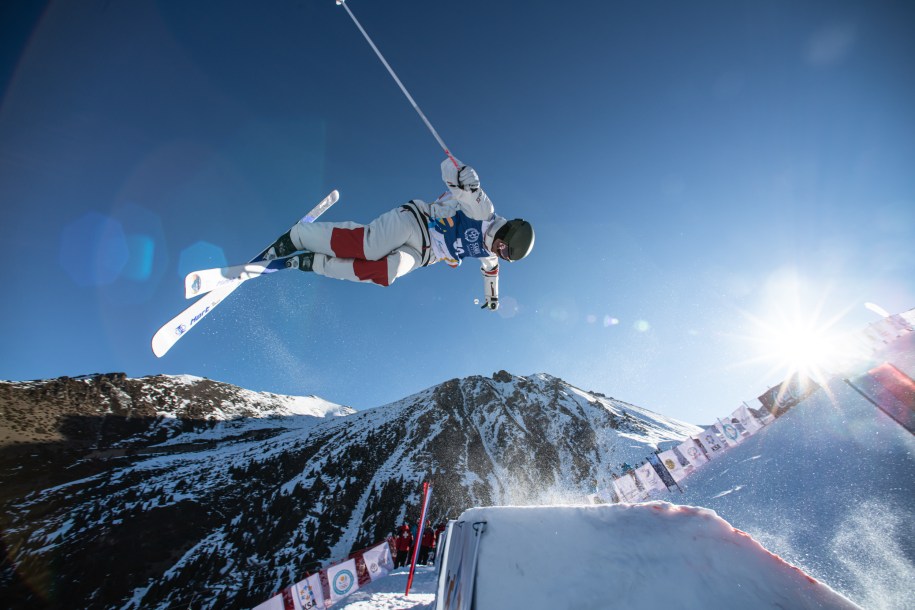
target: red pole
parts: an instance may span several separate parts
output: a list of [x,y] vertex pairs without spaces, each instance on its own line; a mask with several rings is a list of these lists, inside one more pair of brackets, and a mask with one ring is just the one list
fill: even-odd
[[423,482],[423,500],[420,519],[417,529],[417,535],[414,544],[413,555],[410,570],[406,587],[405,596],[408,596],[412,583],[421,543],[428,505],[431,494],[431,485],[427,482]]

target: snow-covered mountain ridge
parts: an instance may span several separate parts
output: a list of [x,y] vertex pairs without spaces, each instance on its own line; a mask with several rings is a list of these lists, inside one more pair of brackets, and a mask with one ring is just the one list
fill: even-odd
[[37,399],[43,398],[63,406],[69,399],[72,407],[77,407],[81,399],[94,396],[99,399],[98,406],[109,406],[109,412],[133,408],[136,415],[150,415],[150,410],[157,415],[191,418],[226,419],[234,417],[252,417],[278,415],[303,415],[324,416],[328,414],[341,415],[352,413],[353,409],[328,402],[315,396],[302,397],[252,391],[230,384],[190,375],[160,375],[138,378],[128,378],[123,372],[18,382],[0,380],[0,387],[19,389]]
[[356,412],[315,398],[301,399],[260,394],[205,379],[161,376],[133,379],[117,374],[0,385],[0,483],[6,560],[0,585],[30,607],[167,607],[205,598],[216,607],[253,605],[308,570],[382,539],[405,519],[413,519],[421,480],[435,484],[432,519],[451,518],[470,506],[578,501],[624,462],[636,462],[665,443],[676,442],[699,429],[618,400],[586,392],[548,375],[517,377],[501,371],[493,376],[451,380],[386,406]]

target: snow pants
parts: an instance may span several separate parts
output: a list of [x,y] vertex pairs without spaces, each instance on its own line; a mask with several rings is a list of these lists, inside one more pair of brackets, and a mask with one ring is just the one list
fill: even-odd
[[423,266],[424,236],[419,224],[419,218],[409,209],[402,207],[385,213],[367,225],[350,222],[329,222],[297,223],[289,233],[295,247],[315,253],[312,270],[318,274],[333,278],[361,282],[369,282],[384,286],[392,284],[395,279]]

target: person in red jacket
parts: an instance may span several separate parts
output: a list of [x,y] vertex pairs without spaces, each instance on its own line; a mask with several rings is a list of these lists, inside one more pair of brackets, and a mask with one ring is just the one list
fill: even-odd
[[401,526],[400,533],[397,539],[396,544],[397,554],[395,560],[395,568],[403,567],[408,564],[410,551],[413,545],[413,537],[410,532],[409,527],[407,524]]
[[447,527],[446,523],[442,521],[436,528],[435,533],[436,541],[438,542],[439,541],[442,534],[446,531]]
[[424,565],[428,565],[430,554],[434,559],[434,551],[436,543],[436,535],[434,530],[433,530],[431,521],[427,521],[426,527],[424,529],[420,545],[421,543],[418,559],[418,564]]

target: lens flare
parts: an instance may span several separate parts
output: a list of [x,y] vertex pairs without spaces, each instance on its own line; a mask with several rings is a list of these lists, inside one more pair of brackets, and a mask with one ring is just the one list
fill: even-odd
[[745,333],[732,338],[738,339],[743,357],[735,366],[764,364],[769,368],[759,380],[768,384],[793,379],[810,380],[825,388],[830,378],[859,366],[866,355],[856,334],[857,328],[848,328],[846,317],[862,303],[839,296],[842,291],[830,281],[805,275],[791,266],[774,270],[762,283],[758,301],[759,313],[741,312],[748,322]]
[[753,326],[753,333],[747,339],[753,343],[755,355],[750,361],[768,363],[771,367],[767,375],[777,374],[784,379],[810,379],[822,386],[831,376],[840,372],[861,356],[847,335],[838,331],[836,324],[842,316],[837,316],[825,322],[820,320],[817,314],[804,317],[798,314],[789,317],[780,312],[767,320],[746,313]]
[[814,370],[828,365],[834,350],[833,339],[826,329],[795,323],[790,326],[771,329],[771,334],[767,341],[769,353],[772,357],[785,364],[788,369],[807,376]]
[[188,274],[196,270],[217,267],[221,267],[227,265],[227,261],[224,250],[220,246],[204,241],[198,241],[182,250],[179,256],[178,267],[178,276],[183,279]]
[[77,285],[85,287],[105,286],[114,283],[118,279],[129,260],[129,248],[123,225],[118,221],[108,216],[95,212],[89,212],[65,226],[62,232],[59,254],[60,265]]

